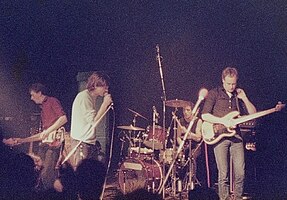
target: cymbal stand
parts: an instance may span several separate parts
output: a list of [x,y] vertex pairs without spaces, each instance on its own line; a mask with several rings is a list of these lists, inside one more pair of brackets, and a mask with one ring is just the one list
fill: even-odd
[[[177,130],[177,124],[176,120],[177,116],[175,114],[177,110],[177,109],[176,107],[174,112],[172,112],[173,118],[172,116],[173,124],[173,132],[174,130],[173,139],[173,149],[172,153],[173,151],[172,157],[175,161],[176,159],[177,158],[173,158],[174,151],[175,152],[176,152]],[[172,168],[172,175],[171,173],[172,181],[172,187],[174,198],[176,195],[176,190],[177,186],[176,182],[177,183],[176,172],[176,168],[175,164]]]
[[[155,135],[154,136],[155,132],[155,127],[157,122],[158,124],[158,115],[159,115],[156,110],[155,106],[153,106],[153,121],[152,130],[153,128],[152,133],[152,153],[153,151],[151,158],[151,162],[153,165],[154,161],[154,157],[155,145],[155,137],[154,139]],[[155,181],[154,166],[152,165],[152,192],[155,193]]]
[[125,138],[125,135],[123,138],[119,138],[120,142],[121,142],[120,153],[120,160],[118,164],[118,165],[125,159],[124,156],[123,152],[124,144],[125,140],[124,142]]
[[[130,131],[127,132],[129,133],[128,138],[129,138],[128,157],[131,157],[132,152],[131,148],[134,147],[135,147],[135,140],[133,140],[137,137],[136,135],[136,131],[134,130]],[[132,124],[131,125],[135,127],[136,125],[136,119],[138,115],[136,114],[135,113],[132,121]],[[140,154],[137,155],[140,156]]]
[[168,176],[169,178],[169,174],[170,174],[177,159],[177,158],[182,150],[182,149],[187,138],[189,132],[190,132],[193,125],[196,117],[194,116],[192,120],[190,122],[186,132],[184,135],[183,139],[177,150],[175,157],[174,157],[172,162],[167,173],[162,185],[159,191],[159,193],[163,192],[164,187],[167,181]]
[[190,156],[187,162],[189,162],[189,168],[188,177],[187,190],[194,190],[195,184],[197,184],[201,185],[199,181],[196,176],[195,170],[196,168],[195,163],[196,161],[194,155],[199,149],[203,142],[203,140],[200,142],[194,150],[192,153],[192,141],[193,140],[189,139],[189,154]]
[[[163,74],[162,65],[161,60],[162,62],[162,56],[160,54],[159,46],[157,43],[156,48],[156,52],[157,54],[156,59],[158,62],[159,69],[161,81],[162,89],[162,96],[161,96],[163,108],[162,121],[163,119],[163,130],[167,130],[165,129],[166,107],[166,102],[167,98],[165,86]],[[165,175],[165,164],[163,164],[163,179]],[[164,199],[165,197],[165,191],[163,189],[162,195]],[[163,151],[167,150],[166,149],[166,147],[164,144],[163,146]]]

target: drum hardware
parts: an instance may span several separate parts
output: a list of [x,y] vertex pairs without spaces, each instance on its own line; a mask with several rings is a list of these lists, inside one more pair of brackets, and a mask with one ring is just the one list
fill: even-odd
[[147,118],[137,112],[133,110],[128,108],[128,110],[134,114],[134,120],[133,121],[135,125],[136,117],[138,117],[138,116],[146,120],[149,120]]
[[[172,163],[176,160],[177,162],[176,151],[177,153],[176,144],[176,140],[177,124],[175,118],[178,110],[175,106],[175,110],[172,112],[173,116],[171,121],[167,132],[167,136],[164,142],[163,143],[164,148],[160,150],[160,152],[159,159],[163,166],[163,170],[165,170],[165,166],[169,166],[169,169],[172,170],[170,174],[166,175],[165,180],[169,182],[169,183],[164,190],[169,193],[175,198],[178,187],[178,180],[179,180],[176,175],[177,167],[176,165],[172,165]],[[174,133],[173,137],[175,137],[171,140],[172,146],[171,148],[166,148],[167,146],[167,142],[169,138],[170,131],[172,128]],[[164,185],[161,186],[164,187]]]
[[174,165],[180,153],[181,152],[187,137],[194,123],[195,119],[195,117],[193,117],[189,124],[189,125],[185,134],[184,135],[182,142],[179,146],[176,153],[175,157],[172,162],[167,173],[162,185],[162,186],[159,191],[159,193],[163,192],[163,188],[166,183],[169,176],[174,167]]
[[[176,146],[177,130],[177,118],[176,113],[178,110],[176,106],[174,112],[172,112],[173,129],[173,142],[174,140],[173,147],[173,152],[177,152]],[[170,166],[171,168],[172,166],[172,173],[171,171],[173,179],[172,180],[172,187],[173,195],[175,198],[176,194],[177,182],[178,181],[176,177],[176,165],[172,165],[172,162]],[[178,157],[178,155],[173,155],[175,161]]]
[[[152,130],[153,128],[152,133],[152,149],[153,153],[155,149],[155,133],[156,123],[158,122],[159,114],[157,111],[155,106],[153,106],[153,121]],[[155,186],[155,171],[153,166],[152,171],[152,183],[151,190],[153,193],[156,192],[159,188],[156,189]],[[154,154],[152,154],[151,157],[151,162],[153,163],[155,161],[154,156]]]
[[[124,133],[120,140],[121,140],[122,144],[121,145],[121,156],[123,153],[123,146],[126,138],[129,142],[129,145],[128,149],[130,150],[131,147],[135,147],[137,142],[141,145],[142,141],[140,138],[141,134],[142,131],[146,131],[144,130],[146,129],[138,127],[131,125],[127,126],[123,125],[124,126],[117,126],[117,128],[122,129],[123,129],[123,131],[119,133]],[[128,153],[129,155],[127,156],[130,156],[130,151]]]
[[195,156],[194,156],[200,148],[203,142],[203,140],[201,140],[201,141],[194,150],[192,153],[192,141],[193,140],[189,139],[189,155],[190,155],[188,160],[189,164],[188,177],[187,190],[194,190],[195,185],[197,184],[201,186],[200,182],[199,181],[196,176],[195,171]]

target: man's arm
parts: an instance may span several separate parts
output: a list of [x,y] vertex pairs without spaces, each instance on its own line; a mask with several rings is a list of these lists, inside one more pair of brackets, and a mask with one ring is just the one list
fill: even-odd
[[[187,138],[189,138],[197,142],[199,142],[200,141],[202,137],[201,130],[202,121],[203,120],[199,119],[196,125],[196,128],[195,133],[191,132],[189,132]],[[182,142],[181,135],[185,133],[186,133],[187,129],[188,128],[184,128],[186,127],[180,125],[178,128],[177,135],[177,142],[180,144]]]
[[208,95],[204,103],[204,104],[201,117],[202,119],[202,120],[206,121],[210,123],[222,123],[223,125],[223,122],[221,122],[221,118],[217,117],[212,114],[211,114],[213,110],[214,104],[215,106],[216,98],[217,94],[215,90],[210,90],[212,91],[209,91]]
[[66,124],[68,120],[67,119],[66,115],[63,115],[57,119],[55,123],[45,130],[44,130],[41,132],[26,138],[15,138],[15,139],[17,142],[18,143],[28,142],[39,141],[43,140],[48,137],[48,136],[51,132],[55,131],[61,127],[65,124]]
[[256,113],[256,109],[254,105],[251,103],[243,89],[238,88],[236,89],[237,95],[237,97],[243,101],[247,110],[248,114],[252,114]]
[[96,122],[100,119],[107,109],[107,108],[112,102],[111,96],[112,95],[108,94],[104,96],[103,102],[100,107],[95,117],[94,118],[94,122]]
[[42,140],[46,138],[49,134],[50,133],[58,129],[67,123],[68,119],[67,121],[67,116],[65,115],[63,115],[57,119],[56,122],[49,127],[47,129],[40,133],[40,140]]

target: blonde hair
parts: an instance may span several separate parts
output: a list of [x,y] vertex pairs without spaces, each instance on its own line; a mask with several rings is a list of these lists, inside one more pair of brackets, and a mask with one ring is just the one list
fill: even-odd
[[222,72],[222,80],[224,80],[226,76],[234,77],[235,76],[238,80],[238,73],[236,68],[232,67],[226,67]]

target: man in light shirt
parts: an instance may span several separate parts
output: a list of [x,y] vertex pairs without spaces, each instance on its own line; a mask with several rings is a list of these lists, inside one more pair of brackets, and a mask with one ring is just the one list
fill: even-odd
[[[97,158],[98,150],[96,143],[97,138],[96,131],[98,122],[105,113],[112,101],[111,95],[108,94],[109,84],[109,80],[108,76],[102,73],[98,72],[94,72],[88,79],[86,89],[78,93],[74,100],[72,107],[71,126],[72,149],[77,147],[73,157],[73,167],[76,168],[83,159],[90,158]],[[101,105],[97,111],[96,106],[97,97],[103,97],[103,101]]]

